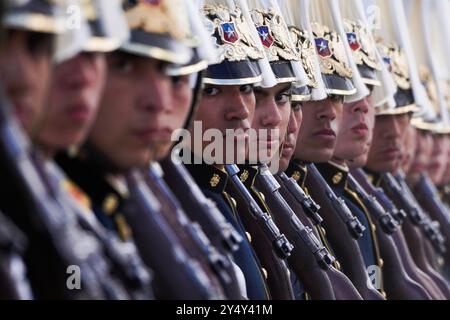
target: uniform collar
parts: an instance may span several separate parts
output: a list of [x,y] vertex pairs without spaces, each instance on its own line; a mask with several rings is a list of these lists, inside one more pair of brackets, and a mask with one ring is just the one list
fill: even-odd
[[187,164],[185,165],[192,175],[196,181],[200,188],[209,190],[216,193],[221,193],[225,190],[228,180],[228,174],[224,171],[213,165],[203,163],[199,164]]
[[113,215],[121,210],[127,197],[127,196],[114,187],[110,182],[107,174],[100,172],[95,164],[92,164],[83,157],[83,155],[70,156],[66,153],[61,153],[56,156],[56,161],[61,168],[63,169],[73,182],[83,190],[89,197],[94,205],[98,206],[102,211],[108,215]]
[[320,163],[316,164],[317,169],[318,169],[323,177],[330,186],[334,188],[344,189],[346,186],[349,172],[348,168],[337,164],[330,161],[326,163]]
[[307,167],[299,161],[297,160],[291,160],[287,169],[285,172],[287,176],[294,179],[299,185],[303,187],[305,184],[306,179],[307,175]]
[[363,169],[366,174],[367,178],[375,187],[379,187],[381,183],[381,174],[370,170],[367,168],[363,168]]
[[255,166],[243,164],[244,165],[238,165],[238,166],[240,170],[238,174],[238,175],[240,179],[246,187],[247,189],[251,189],[254,186],[255,180],[259,172],[259,170],[257,166]]

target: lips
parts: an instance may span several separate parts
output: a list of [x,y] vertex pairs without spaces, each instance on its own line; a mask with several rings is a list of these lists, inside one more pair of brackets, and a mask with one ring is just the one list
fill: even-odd
[[334,130],[330,129],[322,129],[322,130],[315,132],[315,134],[314,135],[318,137],[330,139],[334,139],[336,138],[336,134]]
[[400,157],[400,150],[399,148],[391,147],[393,148],[388,148],[383,151],[382,154],[386,160],[391,161],[389,160],[394,160]]
[[368,128],[366,124],[365,123],[361,123],[353,127],[352,128],[351,130],[356,134],[362,136],[367,134],[368,132]]
[[172,130],[168,128],[160,128],[162,129],[156,128],[141,128],[143,129],[138,129],[133,131],[133,133],[138,139],[144,143],[170,142],[171,140]]
[[72,120],[82,122],[87,121],[90,117],[91,111],[90,113],[90,108],[85,104],[79,104],[70,108],[67,113]]

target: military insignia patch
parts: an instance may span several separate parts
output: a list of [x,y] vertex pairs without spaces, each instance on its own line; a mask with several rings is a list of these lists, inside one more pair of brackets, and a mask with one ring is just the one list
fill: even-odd
[[215,187],[219,184],[220,180],[220,176],[216,174],[214,174],[211,179],[210,182],[211,187]]
[[266,26],[261,26],[257,27],[258,34],[260,38],[262,43],[266,48],[270,48],[274,42],[274,40],[270,33],[270,29]]
[[273,8],[268,8],[268,10],[251,10],[252,19],[255,25],[262,44],[266,50],[266,54],[270,62],[281,60],[279,59],[299,61],[301,58],[296,49],[294,44],[290,38],[289,31],[286,25],[285,25],[281,16],[277,14]]
[[208,5],[203,6],[202,13],[205,17],[204,22],[206,29],[210,32],[214,45],[218,52],[217,58],[215,62],[217,64],[227,60],[231,62],[240,61],[247,59],[251,59],[256,60],[264,58],[263,52],[256,46],[256,39],[253,38],[248,25],[244,20],[240,7],[238,5],[232,10],[222,5]]
[[343,174],[341,172],[337,172],[333,177],[332,180],[333,184],[337,185],[338,184],[340,183],[343,177]]
[[300,54],[302,64],[305,71],[308,77],[309,81],[308,85],[314,88],[318,88],[318,81],[316,78],[316,70],[313,59],[314,59],[315,55],[314,47],[308,35],[307,31],[298,29],[292,25],[289,29],[291,36],[298,53]]
[[244,182],[248,179],[249,175],[249,174],[248,170],[243,170],[242,174],[240,175],[240,179],[243,183]]
[[296,181],[300,181],[299,180],[301,176],[299,171],[294,171],[291,177],[292,178]]
[[391,43],[387,43],[381,38],[377,38],[376,41],[381,54],[385,63],[389,61],[389,68],[395,82],[398,87],[404,90],[410,90],[411,86],[409,75],[409,70],[405,54],[400,47],[395,44]]
[[352,71],[348,64],[344,46],[341,37],[335,31],[331,31],[328,27],[315,22],[314,21],[311,25],[312,30],[315,41],[316,48],[319,58],[319,62],[322,73],[328,75],[335,73],[341,77],[350,78],[352,77]]
[[360,65],[364,64],[373,69],[377,70],[381,70],[381,67],[377,60],[376,53],[376,48],[374,42],[371,37],[368,30],[361,21],[351,21],[347,19],[344,19],[344,28],[346,32],[349,45],[353,52],[353,56],[355,60],[356,64]]
[[356,33],[352,32],[348,32],[347,35],[348,42],[350,47],[353,51],[356,51],[360,49],[361,47],[359,43],[357,38]]
[[222,40],[228,43],[234,43],[239,40],[239,36],[237,32],[235,27],[235,23],[231,22],[232,23],[228,22],[227,23],[223,23],[220,25],[221,31],[220,33],[221,35]]
[[317,38],[315,39],[316,49],[318,54],[323,57],[330,57],[331,55],[331,51],[329,47],[329,42],[323,38]]

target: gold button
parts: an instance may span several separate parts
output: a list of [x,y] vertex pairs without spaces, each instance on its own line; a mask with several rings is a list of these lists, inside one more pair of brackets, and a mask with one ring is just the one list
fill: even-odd
[[232,197],[230,197],[230,201],[231,201],[234,208],[236,208],[237,207],[237,203],[235,199]]
[[250,243],[252,242],[252,238],[250,233],[249,232],[245,232],[248,240]]
[[103,203],[102,208],[105,213],[109,215],[113,213],[118,207],[118,203],[119,203],[118,197],[114,194],[109,194],[105,199]]
[[380,258],[378,262],[380,268],[383,268],[384,264],[384,260]]
[[266,269],[265,268],[261,268],[261,270],[263,274],[265,279],[267,280],[268,278],[268,273]]
[[336,269],[340,271],[341,270],[341,266],[338,260],[335,260],[335,265]]
[[264,194],[261,192],[259,192],[261,199],[265,202],[266,202]]

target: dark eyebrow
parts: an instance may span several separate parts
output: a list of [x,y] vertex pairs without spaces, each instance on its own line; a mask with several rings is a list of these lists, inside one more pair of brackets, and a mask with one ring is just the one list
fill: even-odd
[[265,89],[261,87],[256,87],[255,85],[254,90],[254,92],[255,94],[259,94],[264,96],[268,96],[270,94]]
[[290,83],[289,82],[286,86],[278,91],[278,94],[285,92],[286,92],[290,94],[292,90],[292,84]]

